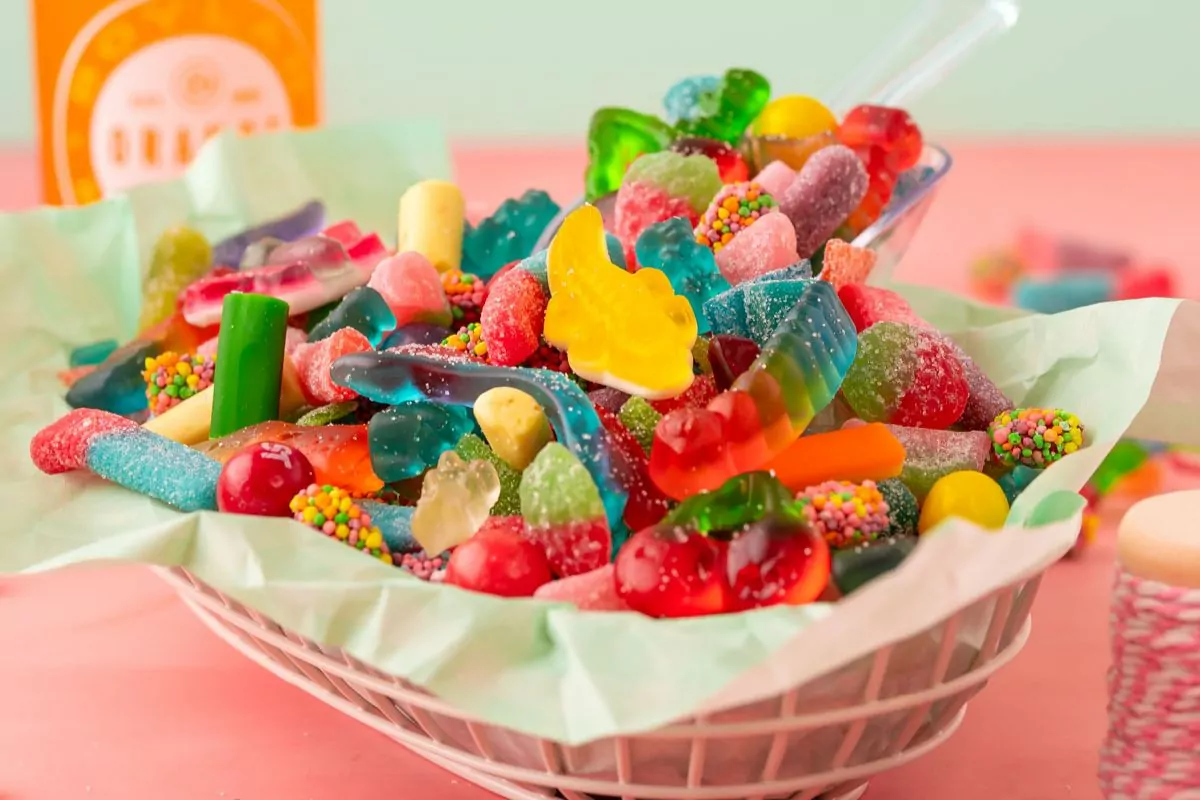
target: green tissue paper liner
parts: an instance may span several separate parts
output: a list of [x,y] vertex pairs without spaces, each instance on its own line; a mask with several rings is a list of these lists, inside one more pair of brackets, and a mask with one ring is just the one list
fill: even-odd
[[903,566],[839,604],[769,608],[754,613],[662,622],[630,614],[597,614],[533,600],[507,600],[424,583],[290,521],[204,513],[186,515],[87,475],[43,476],[27,457],[31,435],[66,411],[57,375],[73,346],[132,335],[138,313],[140,276],[154,239],[169,224],[193,224],[215,240],[288,211],[315,197],[326,201],[330,221],[348,218],[392,240],[397,200],[406,187],[423,178],[448,177],[448,157],[438,131],[424,125],[392,124],[243,138],[220,137],[204,149],[185,177],[79,209],[44,209],[0,217],[0,334],[2,338],[0,505],[22,509],[22,524],[0,531],[0,572],[33,573],[80,563],[119,561],[185,567],[195,576],[303,636],[344,649],[368,664],[411,681],[478,719],[571,744],[647,730],[693,714],[764,698],[827,673],[919,632],[1014,581],[1034,575],[1060,557],[1075,541],[1082,501],[1073,494],[1124,434],[1200,445],[1200,425],[1192,409],[1200,371],[1188,361],[1200,346],[1200,306],[1176,300],[1144,300],[1106,304],[1048,317],[983,306],[931,289],[896,285],[923,316],[949,333],[1018,404],[1069,408],[1085,422],[1090,445],[1042,474],[1013,506],[1009,528],[995,534],[952,520],[927,537]]

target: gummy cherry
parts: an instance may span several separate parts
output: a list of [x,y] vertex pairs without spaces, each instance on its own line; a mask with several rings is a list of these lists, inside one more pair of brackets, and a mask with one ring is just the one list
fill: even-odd
[[232,456],[224,465],[219,475],[217,486],[217,506],[223,512],[262,516],[291,516],[290,503],[293,497],[315,482],[315,474],[311,463],[299,450],[279,442],[262,442],[247,446]]
[[727,184],[749,181],[749,167],[741,154],[727,143],[702,137],[683,137],[675,141],[671,146],[671,150],[684,155],[703,155],[715,162],[722,182]]
[[730,541],[727,559],[727,573],[733,609],[740,610],[784,603],[795,605],[811,602],[819,597],[829,582],[831,567],[831,556],[826,540],[802,522],[777,516],[768,517],[746,526]]
[[629,539],[615,559],[614,576],[617,593],[633,609],[651,617],[685,617],[721,613],[729,609],[728,592],[724,577],[727,543],[676,526],[662,525],[642,530]]
[[452,551],[444,582],[469,590],[505,597],[531,597],[539,587],[551,581],[552,577],[549,563],[541,547],[523,535],[524,523],[520,517],[492,516],[465,542]]

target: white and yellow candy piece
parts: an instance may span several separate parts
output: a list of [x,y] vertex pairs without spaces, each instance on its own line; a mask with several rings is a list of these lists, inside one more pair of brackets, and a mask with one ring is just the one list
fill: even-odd
[[524,470],[542,448],[553,439],[552,431],[544,411],[534,398],[522,391],[507,387],[497,387],[482,393],[474,404],[474,416],[487,441],[497,456],[518,471]]
[[397,252],[415,251],[423,255],[441,272],[460,268],[466,204],[457,185],[441,180],[426,180],[413,185],[402,196],[399,203]]

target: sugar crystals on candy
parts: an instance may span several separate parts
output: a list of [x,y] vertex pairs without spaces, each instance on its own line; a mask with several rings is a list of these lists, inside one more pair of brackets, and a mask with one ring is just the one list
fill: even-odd
[[798,261],[795,226],[783,215],[776,212],[766,214],[736,236],[716,254],[717,265],[724,276],[734,286],[762,275],[788,266]]
[[859,204],[867,190],[868,176],[865,168],[856,154],[848,148],[840,145],[833,145],[821,149],[810,157],[793,182],[779,199],[781,209],[793,223],[797,253],[803,258],[811,257]]
[[963,432],[890,425],[889,429],[904,447],[906,455],[900,479],[919,499],[923,499],[938,479],[953,472],[968,470],[981,471],[985,466],[991,447],[991,439],[986,433],[978,431]]

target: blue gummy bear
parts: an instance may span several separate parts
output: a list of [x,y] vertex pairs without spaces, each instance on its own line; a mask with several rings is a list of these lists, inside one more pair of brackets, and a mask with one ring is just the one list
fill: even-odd
[[1010,506],[1020,495],[1042,471],[1019,465],[1012,470],[1006,473],[999,478],[998,482],[1008,500]]
[[771,337],[780,322],[801,298],[806,288],[813,280],[782,280],[755,284],[751,283],[739,288],[742,293],[744,310],[749,337],[762,348]]
[[545,191],[530,189],[519,198],[505,200],[493,214],[474,227],[464,231],[463,247],[475,275],[487,280],[507,264],[528,257],[541,234],[561,209]]
[[509,386],[530,394],[544,409],[559,441],[581,461],[599,488],[613,538],[614,552],[629,535],[622,518],[628,495],[615,477],[604,428],[594,408],[581,388],[563,374],[547,370],[501,367],[398,351],[353,353],[338,359],[331,368],[333,383],[349,388],[372,400],[393,405],[425,399],[466,406],[472,405],[481,393],[499,386]]
[[722,80],[716,76],[692,76],[679,81],[669,88],[663,99],[663,105],[666,112],[666,121],[673,126],[681,120],[692,120],[710,115],[716,111]]
[[454,447],[462,436],[474,429],[472,415],[465,407],[420,399],[393,406],[374,415],[368,425],[369,450],[373,471],[385,482],[390,483],[417,476],[436,465],[441,454]]
[[342,328],[350,327],[363,334],[370,342],[373,347],[378,347],[382,341],[396,326],[395,316],[383,297],[374,289],[364,286],[353,290],[309,332],[308,341],[314,342],[326,339]]
[[413,323],[397,329],[391,333],[377,349],[387,349],[407,345],[438,345],[451,333],[449,329],[441,326],[425,323]]
[[65,401],[73,408],[93,408],[124,416],[135,414],[148,408],[145,380],[142,375],[146,358],[158,355],[161,347],[156,343],[142,343],[134,342],[116,351],[93,371],[77,379],[66,392]]
[[648,226],[637,239],[635,250],[639,266],[659,269],[666,274],[675,292],[687,298],[696,314],[699,334],[708,333],[710,326],[703,313],[704,302],[730,289],[730,285],[718,270],[713,253],[710,249],[696,242],[692,226],[681,216]]
[[86,455],[86,465],[94,474],[131,490],[153,498],[185,512],[216,509],[216,487],[222,464],[187,446],[139,427],[121,430],[98,436],[90,442]]
[[623,268],[627,268],[627,264],[623,246],[621,242],[616,236],[611,233],[606,232],[606,246],[609,258],[612,263]]
[[318,233],[324,225],[325,208],[322,202],[314,200],[287,214],[243,231],[218,243],[213,246],[213,263],[236,268],[241,264],[245,250],[251,245],[260,240],[269,237],[285,241],[291,241]]
[[1111,273],[1096,270],[1083,272],[1065,273],[1045,281],[1027,278],[1018,280],[1012,290],[1014,304],[1022,309],[1043,314],[1053,314],[1112,300],[1115,293],[1114,281]]
[[422,549],[412,535],[411,520],[415,509],[410,506],[399,506],[368,500],[362,500],[357,502],[363,511],[371,517],[372,524],[379,528],[391,553],[396,554],[413,553]]
[[118,344],[116,340],[109,339],[92,343],[75,348],[69,355],[69,366],[73,368],[84,366],[100,365],[118,349]]

